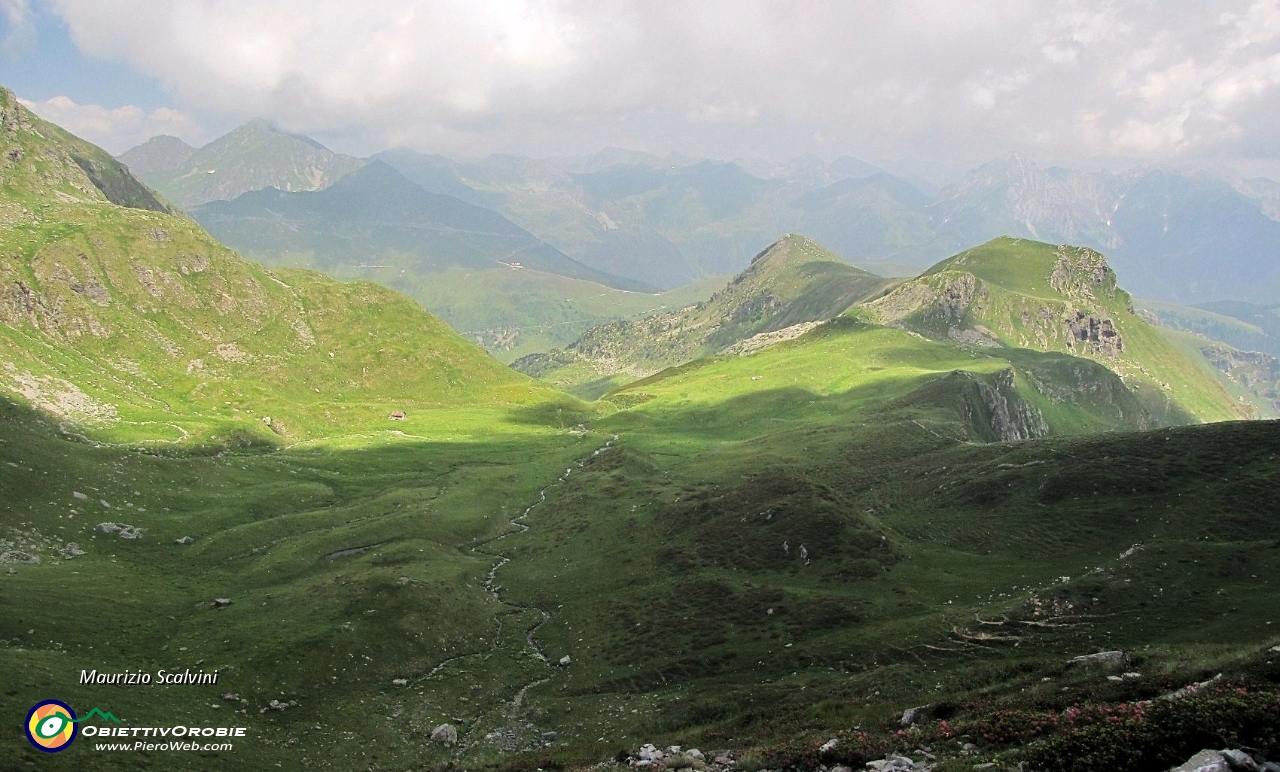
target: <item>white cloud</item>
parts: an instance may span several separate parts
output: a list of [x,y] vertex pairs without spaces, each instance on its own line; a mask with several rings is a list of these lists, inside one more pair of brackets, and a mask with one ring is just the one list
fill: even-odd
[[65,96],[56,96],[40,102],[20,99],[21,103],[41,117],[113,153],[120,153],[156,135],[163,134],[178,136],[189,142],[198,143],[203,139],[201,128],[192,117],[180,111],[163,107],[148,112],[134,105],[112,108],[89,104],[79,104]]
[[0,14],[5,20],[6,29],[0,47],[6,56],[17,56],[34,43],[35,39],[34,18],[28,0],[0,0]]
[[233,120],[261,116],[298,131],[351,138],[370,150],[395,142],[448,152],[589,150],[608,144],[708,152],[923,154],[973,160],[1012,148],[1060,157],[1137,153],[1169,160],[1276,145],[1264,114],[1280,114],[1280,15],[1276,0],[1138,4],[1096,0],[902,0],[896,3],[756,0],[388,0],[371,6],[338,0],[49,0],[84,52],[121,61],[158,80],[183,103]]

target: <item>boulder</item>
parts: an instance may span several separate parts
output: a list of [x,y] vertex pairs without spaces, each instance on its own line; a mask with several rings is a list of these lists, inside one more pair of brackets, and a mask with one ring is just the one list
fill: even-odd
[[571,658],[568,654],[559,659],[559,664],[562,666],[568,666],[571,662]]
[[448,746],[452,746],[456,744],[458,740],[458,735],[457,730],[453,725],[446,723],[438,726],[431,732],[431,740]]
[[664,758],[665,754],[650,743],[641,746],[637,753],[637,757],[642,761],[658,761]]
[[215,598],[211,604],[211,608],[218,608],[216,609],[224,608],[230,605],[232,601],[228,598]]
[[1202,750],[1181,765],[1170,769],[1169,772],[1232,772],[1232,768],[1227,760],[1220,752],[1213,750]]
[[185,536],[175,539],[175,543],[181,545],[191,544],[194,540],[191,536]]
[[95,526],[95,530],[101,533],[107,534],[114,533],[123,539],[138,539],[142,537],[144,530],[135,526],[126,523],[106,522],[101,522]]
[[927,717],[928,706],[919,706],[904,710],[900,719],[900,724],[905,727],[913,725],[923,720]]
[[1260,767],[1253,757],[1240,750],[1233,749],[1221,750],[1221,754],[1231,767],[1238,772],[1258,772]]

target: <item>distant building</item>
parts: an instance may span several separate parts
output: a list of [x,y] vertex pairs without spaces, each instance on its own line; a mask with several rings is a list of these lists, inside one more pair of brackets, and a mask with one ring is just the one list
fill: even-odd
[[389,420],[398,421],[402,421],[406,419],[406,415],[403,411],[398,410],[392,411],[389,415]]

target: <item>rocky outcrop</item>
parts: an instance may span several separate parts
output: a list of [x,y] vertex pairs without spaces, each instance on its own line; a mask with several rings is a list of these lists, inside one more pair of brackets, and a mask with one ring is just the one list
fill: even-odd
[[1049,433],[1049,427],[1041,411],[1028,403],[1017,393],[1015,373],[1011,368],[996,374],[993,385],[978,381],[979,394],[988,411],[988,423],[996,438],[1001,441],[1012,441],[1042,437]]
[[1108,265],[1105,257],[1096,251],[1087,248],[1062,245],[1057,248],[1057,260],[1050,276],[1050,286],[1056,291],[1071,298],[1093,300],[1115,297],[1117,287],[1115,273]]
[[1067,344],[1075,353],[1095,357],[1115,359],[1124,349],[1124,342],[1112,319],[1106,316],[1099,316],[1076,308],[1062,321],[1071,334]]

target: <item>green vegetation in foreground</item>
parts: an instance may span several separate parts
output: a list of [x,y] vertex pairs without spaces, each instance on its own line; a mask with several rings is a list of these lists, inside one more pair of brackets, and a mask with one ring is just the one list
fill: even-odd
[[[740,769],[860,762],[927,741],[944,759],[971,741],[979,752],[951,766],[993,760],[1043,769],[1156,771],[1200,748],[1205,733],[1280,755],[1276,663],[1280,528],[1280,423],[1242,422],[1132,430],[1190,418],[1202,405],[1159,411],[1100,362],[1062,352],[979,344],[972,336],[1011,336],[1003,292],[1061,303],[1016,264],[967,267],[976,300],[954,319],[993,308],[981,326],[946,326],[921,303],[894,329],[843,316],[787,343],[674,367],[585,405],[504,368],[403,298],[368,284],[343,285],[303,271],[266,272],[225,251],[185,219],[117,205],[6,92],[0,124],[23,153],[6,168],[0,312],[5,384],[25,396],[0,400],[0,672],[13,675],[0,692],[0,711],[14,727],[36,701],[52,697],[113,713],[125,725],[247,726],[249,737],[221,753],[94,753],[87,738],[48,758],[14,732],[0,736],[0,759],[51,768],[568,769],[597,763],[645,742],[740,750]],[[217,686],[82,686],[80,672],[218,670]],[[1221,672],[1223,686],[1136,719],[1131,705]],[[1052,271],[1048,287],[1083,309],[1080,275],[1108,299],[1106,273],[1087,260],[1083,273]],[[1110,648],[1126,650],[1136,679],[1065,667],[1068,658]],[[1164,351],[1113,319],[1131,354]],[[899,735],[902,709],[930,704],[922,726]],[[429,738],[444,722],[456,726],[461,744],[448,747]],[[389,405],[405,406],[405,422],[386,423]]]
[[[1010,718],[1149,699],[1223,671],[1231,688],[1261,689],[1275,703],[1280,671],[1266,651],[1280,641],[1272,622],[1280,611],[1275,591],[1280,424],[1231,423],[1134,433],[1107,433],[988,444],[973,441],[972,403],[957,399],[944,376],[900,397],[858,404],[855,393],[828,395],[776,387],[755,399],[731,398],[715,406],[728,426],[744,427],[737,437],[696,424],[697,411],[660,403],[693,382],[684,381],[666,378],[670,391],[603,423],[623,436],[616,449],[593,460],[512,543],[511,597],[559,610],[538,633],[548,651],[571,653],[574,666],[537,692],[542,725],[561,732],[557,751],[527,754],[506,768],[584,763],[641,743],[748,748],[746,768],[862,761],[928,744],[945,759],[973,741],[981,754],[968,762],[1038,758],[1037,769],[1088,769],[1089,752],[1120,761],[1104,768],[1157,771],[1199,749],[1200,735],[1152,726],[1160,754],[1143,758],[1138,740],[1068,741],[1074,730],[1032,731],[1030,720],[1009,730]],[[1070,657],[1113,649],[1128,651],[1136,678],[1113,684],[1104,672],[1067,669]],[[901,710],[918,705],[935,706],[921,730],[899,738]],[[1249,714],[1228,704],[1217,727],[1231,726]],[[832,736],[842,738],[839,753],[823,757],[817,749]],[[1239,742],[1263,744],[1268,736],[1245,732]]]
[[[509,702],[521,685],[541,677],[546,666],[529,657],[524,636],[533,614],[494,600],[481,584],[496,559],[469,547],[512,529],[508,521],[538,497],[538,490],[607,439],[536,423],[544,416],[514,408],[441,410],[411,432],[380,431],[313,441],[270,453],[149,453],[58,438],[57,427],[27,410],[0,399],[0,581],[5,612],[0,618],[0,671],[11,675],[0,697],[0,711],[15,727],[35,701],[55,697],[82,711],[95,705],[118,716],[125,726],[246,726],[250,730],[234,751],[215,754],[94,753],[89,738],[48,759],[16,732],[0,738],[0,755],[19,766],[28,761],[53,769],[131,768],[152,763],[166,769],[244,768],[349,769],[388,764],[400,768],[451,755],[429,740],[432,727],[460,719],[466,726],[492,705]],[[80,686],[81,669],[102,673],[219,670],[217,686]],[[133,541],[94,528],[100,522],[120,522],[143,529]],[[272,700],[296,704],[283,711],[270,710]],[[229,598],[232,605],[215,610],[214,598]]]
[[795,235],[787,235],[756,256],[751,265],[702,304],[641,319],[607,323],[591,330],[565,349],[526,356],[514,362],[512,367],[582,397],[595,398],[621,384],[697,358],[717,354],[736,345],[750,348],[769,332],[781,340],[796,336],[813,324],[834,317],[854,303],[882,291],[894,282],[868,273],[847,264],[811,240]]

